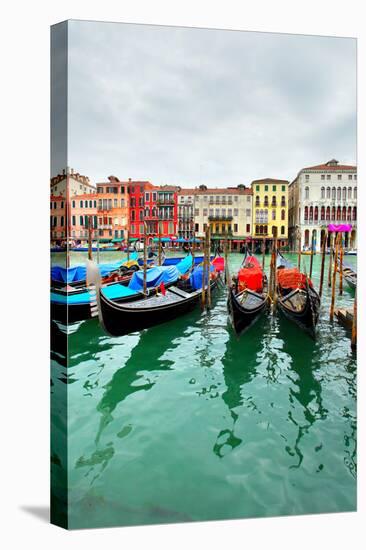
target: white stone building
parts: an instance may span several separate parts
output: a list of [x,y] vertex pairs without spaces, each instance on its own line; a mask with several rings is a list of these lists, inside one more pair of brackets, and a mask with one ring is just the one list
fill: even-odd
[[294,251],[298,246],[298,231],[301,235],[301,247],[310,247],[314,236],[316,250],[320,251],[327,225],[331,223],[352,223],[352,232],[345,235],[345,248],[357,248],[357,166],[341,165],[337,160],[333,159],[323,164],[302,169],[289,187],[289,234],[290,246]]

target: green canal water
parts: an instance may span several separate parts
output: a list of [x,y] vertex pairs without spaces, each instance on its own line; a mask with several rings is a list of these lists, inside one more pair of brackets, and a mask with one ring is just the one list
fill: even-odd
[[[69,338],[69,364],[66,369],[60,357],[54,354],[52,362],[52,388],[55,398],[68,388],[67,422],[54,407],[54,434],[53,461],[57,468],[65,468],[68,478],[69,528],[99,527],[350,511],[356,510],[356,359],[350,348],[350,339],[342,326],[328,322],[330,293],[326,285],[316,342],[312,340],[295,325],[277,315],[272,318],[265,316],[239,339],[234,335],[227,317],[225,289],[215,292],[212,310],[206,315],[197,310],[168,324],[119,338],[106,337],[95,319],[85,322]],[[353,296],[345,283],[344,296],[337,298],[337,305],[352,306]],[[68,442],[67,461],[61,458],[63,439],[56,436],[67,429]],[[320,257],[314,257],[313,281],[319,285]],[[238,253],[230,256],[231,270],[238,268],[242,259]],[[103,261],[116,260],[116,254],[103,253]],[[348,264],[356,265],[356,257],[345,257]],[[78,253],[73,256],[74,263],[85,257]],[[303,256],[308,272],[310,258]]]

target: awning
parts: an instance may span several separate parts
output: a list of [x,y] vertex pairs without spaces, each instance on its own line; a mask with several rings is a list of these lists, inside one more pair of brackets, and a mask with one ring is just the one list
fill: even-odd
[[101,243],[109,243],[111,242],[111,238],[100,238],[99,241]]
[[115,238],[110,242],[114,243],[118,243],[123,241],[125,239],[119,238]]
[[139,238],[129,238],[129,242],[135,242],[139,240]]

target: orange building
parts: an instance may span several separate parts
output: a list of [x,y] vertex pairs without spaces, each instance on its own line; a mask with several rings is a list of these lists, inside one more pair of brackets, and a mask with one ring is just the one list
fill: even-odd
[[109,183],[97,183],[97,195],[98,201],[97,205],[98,223],[98,231],[100,240],[120,242],[126,238],[126,232],[128,228],[129,220],[129,204],[128,183],[122,182],[115,176],[109,176]]
[[93,226],[96,227],[97,221],[97,198],[96,187],[91,184],[89,178],[80,174],[69,168],[62,173],[56,176],[51,179],[50,208],[50,219],[51,243],[68,239],[75,241],[86,241],[88,238],[88,228],[89,216],[93,217]]

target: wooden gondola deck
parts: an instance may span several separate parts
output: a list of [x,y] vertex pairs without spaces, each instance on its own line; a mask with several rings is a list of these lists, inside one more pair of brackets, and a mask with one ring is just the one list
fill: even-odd
[[344,326],[346,328],[351,330],[352,329],[353,321],[353,311],[352,309],[342,308],[336,308],[334,312],[334,313],[337,318],[338,322]]

